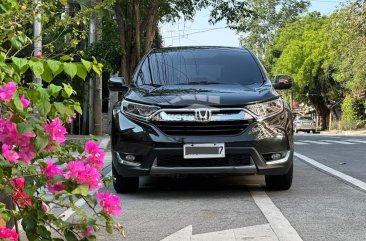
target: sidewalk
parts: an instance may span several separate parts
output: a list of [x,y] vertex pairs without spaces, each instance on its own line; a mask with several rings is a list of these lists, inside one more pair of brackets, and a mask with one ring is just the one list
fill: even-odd
[[366,135],[366,130],[364,129],[362,130],[346,131],[333,130],[329,131],[320,131],[320,134],[329,135],[356,135],[354,136],[362,135]]

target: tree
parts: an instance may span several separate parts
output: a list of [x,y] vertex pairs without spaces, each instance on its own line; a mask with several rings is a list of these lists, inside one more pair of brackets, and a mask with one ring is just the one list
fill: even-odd
[[274,39],[274,43],[269,52],[268,57],[273,64],[272,74],[279,73],[286,73],[294,76],[295,82],[293,89],[296,99],[306,102],[309,101],[315,107],[317,114],[320,118],[321,128],[326,129],[332,101],[335,102],[339,100],[339,86],[332,76],[335,71],[334,66],[335,59],[337,55],[337,46],[331,45],[330,41],[332,34],[332,21],[331,17],[321,16],[317,13],[313,13],[303,17],[279,30]]
[[173,21],[180,18],[188,20],[192,19],[195,13],[201,9],[206,8],[211,8],[210,23],[215,23],[225,19],[229,26],[234,27],[239,20],[251,17],[253,13],[247,6],[246,2],[232,0],[228,1],[220,0],[215,1],[205,0],[198,1],[194,0],[116,0],[114,7],[118,28],[119,38],[123,53],[121,63],[121,73],[126,78],[127,82],[131,82],[132,74],[141,57],[151,49],[158,26],[159,21]]
[[266,0],[247,0],[248,5],[256,14],[254,18],[248,19],[244,18],[239,21],[237,28],[238,32],[242,33],[241,44],[242,46],[251,48],[262,60],[266,51],[266,46],[272,44],[273,37],[278,29],[285,26],[288,23],[295,21],[297,17],[307,10],[310,3],[306,0],[274,0],[270,1]]

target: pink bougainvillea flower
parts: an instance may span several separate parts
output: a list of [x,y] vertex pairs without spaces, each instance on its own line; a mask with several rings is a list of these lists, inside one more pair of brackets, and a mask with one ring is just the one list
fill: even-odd
[[24,95],[23,95],[20,100],[23,106],[23,108],[27,108],[29,106],[30,102],[30,101],[25,98]]
[[51,142],[52,141],[54,141],[58,143],[62,143],[66,141],[66,137],[65,136],[67,133],[66,128],[61,124],[61,120],[58,117],[51,121],[48,121],[43,127],[45,131],[49,134]]
[[7,227],[0,227],[0,239],[3,240],[8,240],[17,241],[19,236],[18,235],[16,231],[16,230],[5,228]]
[[105,153],[104,151],[100,149],[86,157],[86,163],[87,161],[90,165],[98,170],[101,170],[103,168],[104,164],[104,159]]
[[88,185],[90,190],[93,191],[93,190],[97,190],[103,187],[103,184],[101,180],[101,175],[99,171],[95,168],[88,164],[85,164],[83,160],[76,160],[78,161],[73,161],[69,162],[66,168],[67,171],[64,175],[65,178],[75,180],[77,183],[82,184],[86,184]]
[[104,161],[105,153],[102,149],[99,148],[99,144],[91,140],[90,140],[86,142],[85,147],[85,152],[89,154],[86,159],[86,160],[90,165],[99,170],[101,170],[102,169],[104,165]]
[[52,160],[48,160],[46,161],[47,165],[46,167],[42,167],[41,170],[42,174],[50,178],[52,178],[56,176],[57,175],[63,175],[63,171],[59,168],[59,166],[54,164]]
[[8,101],[12,100],[13,96],[17,89],[17,87],[15,83],[13,82],[8,82],[3,85],[3,89],[1,86],[0,89],[0,100],[4,101],[5,102],[10,102]]
[[85,145],[85,151],[90,154],[95,152],[99,150],[99,144],[91,140],[88,140]]
[[21,207],[24,208],[31,205],[31,200],[23,190],[25,186],[24,177],[20,177],[12,180],[10,180],[10,184],[14,191],[14,195],[13,193],[11,196],[16,203]]
[[42,203],[42,209],[45,211],[43,212],[48,212],[49,208],[45,203]]
[[19,148],[19,152],[20,160],[28,164],[36,157],[36,155],[33,144],[32,145],[31,138],[33,138],[37,136],[35,134],[31,132],[27,132],[19,137],[18,142]]
[[75,119],[77,117],[76,113],[73,113],[72,117]]
[[53,184],[52,183],[52,179],[56,176],[58,175],[61,176],[63,175],[63,172],[59,166],[54,164],[52,161],[53,160],[47,160],[47,166],[41,168],[41,173],[46,176],[48,177],[47,186],[48,190],[53,194],[58,191],[64,190],[64,186],[61,182]]
[[[7,153],[8,157],[10,162],[14,162],[14,157],[18,160],[26,163],[30,163],[34,159],[36,155],[34,149],[31,139],[37,136],[33,133],[29,132],[19,136],[16,126],[16,124],[5,119],[0,118],[0,142],[8,145],[9,152],[4,148],[3,152]],[[17,145],[17,155],[19,155],[19,158],[16,158],[13,147]]]
[[96,196],[99,199],[101,207],[102,207],[104,212],[110,215],[114,215],[115,216],[121,214],[122,210],[122,208],[120,204],[120,198],[117,196],[108,192],[104,192],[106,193],[97,193]]
[[19,158],[19,154],[15,151],[14,150],[15,146],[10,146],[6,144],[3,144],[2,147],[2,154],[6,160],[7,160],[12,164],[17,162]]
[[43,53],[39,52],[35,54],[35,57],[39,59],[42,58],[42,54]]
[[69,116],[66,120],[66,123],[71,124],[72,122],[72,120]]
[[7,120],[8,119],[0,118],[0,142],[2,143],[6,143],[9,145],[13,145],[17,143],[18,139],[18,132],[16,126],[16,124]]
[[87,238],[91,236],[94,230],[92,226],[88,226],[86,231],[84,232],[82,232],[82,236],[85,238]]

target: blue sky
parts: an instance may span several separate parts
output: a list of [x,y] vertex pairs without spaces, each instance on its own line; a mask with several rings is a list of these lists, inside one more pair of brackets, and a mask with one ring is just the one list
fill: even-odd
[[[161,30],[163,37],[165,47],[176,46],[230,46],[239,47],[239,36],[233,30],[227,29],[224,22],[218,23],[215,25],[208,24],[209,12],[208,10],[197,13],[193,22],[188,22],[180,21],[174,24],[169,23],[161,25]],[[343,0],[311,0],[311,4],[310,11],[318,11],[324,14],[327,14],[331,12],[341,3],[347,1]]]

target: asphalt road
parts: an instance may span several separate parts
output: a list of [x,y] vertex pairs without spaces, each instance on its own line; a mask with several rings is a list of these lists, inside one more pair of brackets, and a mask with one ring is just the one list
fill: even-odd
[[[263,176],[229,177],[201,176],[175,178],[171,177],[163,177],[143,178],[140,192],[120,195],[124,209],[123,214],[116,219],[125,227],[126,233],[125,240],[116,234],[110,235],[99,233],[98,239],[137,241],[144,240],[161,240],[173,234],[169,240],[263,240],[306,240],[310,241],[325,240],[353,240],[366,240],[366,190],[341,178],[340,173],[359,181],[361,184],[366,182],[366,136],[328,136],[316,134],[297,134],[295,138],[295,152],[320,164],[316,168],[296,156],[295,161],[293,187],[287,191],[265,191]],[[176,232],[190,226],[192,224],[192,236],[187,239],[182,236],[174,236]],[[331,168],[332,174],[321,168],[321,164]],[[115,192],[111,187],[110,191]]]

